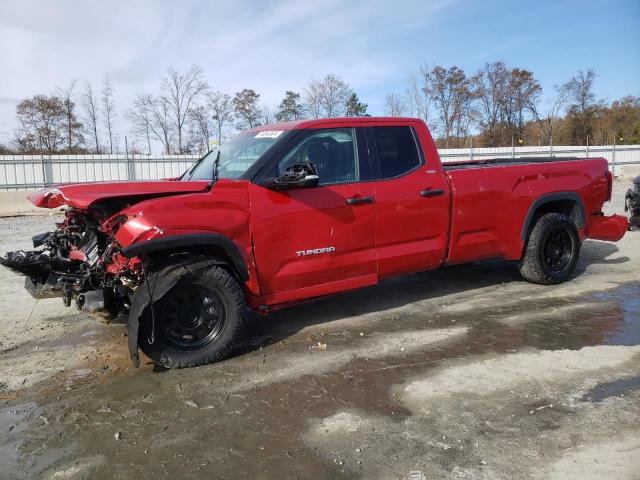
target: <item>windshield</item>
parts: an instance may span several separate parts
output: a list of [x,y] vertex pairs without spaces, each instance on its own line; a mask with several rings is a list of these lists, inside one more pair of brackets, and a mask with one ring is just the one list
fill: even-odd
[[262,131],[260,132],[244,133],[237,135],[220,147],[211,151],[187,170],[180,180],[184,181],[195,180],[212,180],[214,164],[219,151],[220,155],[218,173],[218,178],[238,178],[262,156],[276,141],[283,131]]

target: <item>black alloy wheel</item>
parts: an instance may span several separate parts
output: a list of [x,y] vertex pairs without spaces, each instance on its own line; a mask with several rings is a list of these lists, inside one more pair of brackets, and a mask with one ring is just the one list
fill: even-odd
[[179,349],[190,350],[201,348],[218,338],[224,327],[226,314],[223,302],[215,292],[209,290],[198,284],[184,284],[178,286],[158,304],[158,333],[166,343]]
[[568,230],[563,226],[560,226],[548,232],[543,242],[543,247],[541,251],[543,263],[548,270],[555,273],[560,272],[565,269],[571,260],[573,253],[573,244],[571,236]]

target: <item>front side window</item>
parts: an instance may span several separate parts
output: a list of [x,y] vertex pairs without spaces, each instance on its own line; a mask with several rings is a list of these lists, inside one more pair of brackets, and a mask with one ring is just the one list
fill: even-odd
[[359,180],[359,172],[355,132],[353,128],[323,129],[307,136],[282,158],[278,165],[278,174],[282,175],[286,169],[296,163],[303,162],[311,162],[317,170],[320,185],[328,185],[354,182]]
[[213,175],[214,163],[220,151],[220,156],[218,170],[218,178],[239,178],[263,155],[273,146],[283,132],[279,131],[264,131],[262,132],[251,132],[238,134],[218,149],[213,150],[186,171],[180,180],[211,180]]
[[392,126],[390,127],[373,127],[372,132],[379,159],[380,171],[380,175],[381,179],[397,177],[417,167],[421,162],[415,139],[411,127],[405,126]]

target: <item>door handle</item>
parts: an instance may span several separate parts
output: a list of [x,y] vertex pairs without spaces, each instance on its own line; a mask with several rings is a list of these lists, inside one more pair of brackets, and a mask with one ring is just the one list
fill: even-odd
[[425,197],[430,197],[439,196],[444,194],[444,190],[442,189],[424,189],[426,190],[422,190],[419,192],[420,196]]
[[346,200],[346,204],[349,205],[354,205],[368,203],[372,203],[374,202],[374,198],[370,196],[366,196],[368,197],[355,197],[347,198]]

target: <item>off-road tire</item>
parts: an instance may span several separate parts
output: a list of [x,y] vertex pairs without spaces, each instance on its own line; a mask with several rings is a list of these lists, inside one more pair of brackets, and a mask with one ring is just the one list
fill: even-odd
[[[569,216],[559,213],[548,213],[539,216],[530,232],[526,243],[525,250],[519,265],[519,271],[524,279],[533,283],[548,285],[557,284],[567,281],[575,271],[581,245],[576,226],[574,222]],[[545,259],[545,253],[549,253],[549,250],[545,251],[545,247],[549,248],[549,243],[554,235],[562,238],[560,244],[570,245],[570,251],[566,252],[567,258],[561,260],[556,268],[550,268],[550,262]],[[555,249],[551,253],[555,253]]]
[[[246,321],[247,309],[243,292],[236,278],[228,271],[224,267],[215,265],[201,270],[195,275],[185,271],[185,276],[160,299],[154,302],[155,329],[153,337],[153,343],[149,343],[152,328],[151,309],[147,307],[140,322],[139,345],[140,349],[158,365],[167,368],[182,368],[193,367],[219,361],[228,355],[242,334]],[[207,295],[216,295],[223,306],[224,312],[224,322],[218,335],[208,343],[194,348],[185,348],[170,341],[162,334],[164,309],[167,301],[171,302],[171,295],[176,293],[176,289],[183,288],[191,286],[208,291]],[[138,288],[145,288],[144,284]]]

